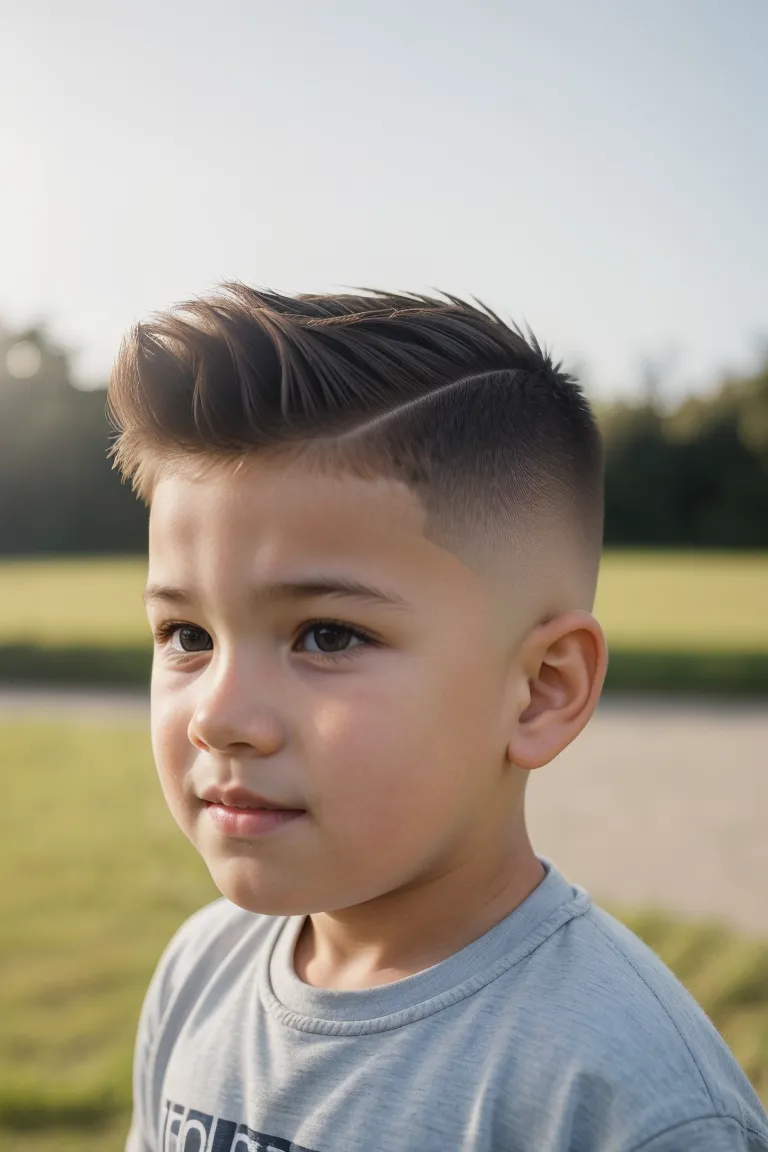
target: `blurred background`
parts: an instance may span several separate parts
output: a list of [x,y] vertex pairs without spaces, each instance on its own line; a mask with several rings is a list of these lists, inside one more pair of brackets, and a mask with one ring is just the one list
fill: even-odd
[[0,755],[4,793],[0,819],[0,1146],[31,1150],[122,1149],[128,1124],[132,1049],[140,1002],[162,949],[186,915],[218,895],[201,861],[168,816],[154,775],[147,724],[151,641],[142,608],[147,514],[110,468],[104,389],[122,334],[136,319],[233,278],[284,291],[323,291],[358,285],[474,294],[505,316],[524,322],[582,380],[600,416],[607,443],[606,554],[595,611],[606,630],[612,659],[604,699],[584,735],[531,782],[530,821],[535,847],[639,932],[679,975],[720,1028],[763,1098],[768,1101],[768,492],[768,112],[765,94],[768,6],[761,0],[519,0],[392,0],[386,5],[300,0],[48,2],[0,0]]

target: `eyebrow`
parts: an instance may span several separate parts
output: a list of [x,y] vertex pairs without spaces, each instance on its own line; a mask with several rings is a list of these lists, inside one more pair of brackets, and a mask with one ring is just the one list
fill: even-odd
[[[316,575],[302,579],[273,582],[251,588],[249,599],[259,606],[284,601],[298,601],[316,597],[324,597],[352,599],[371,604],[382,605],[411,611],[411,605],[396,592],[380,588],[344,577]],[[143,597],[145,605],[158,601],[189,604],[194,603],[194,596],[183,588],[160,584],[148,584]]]

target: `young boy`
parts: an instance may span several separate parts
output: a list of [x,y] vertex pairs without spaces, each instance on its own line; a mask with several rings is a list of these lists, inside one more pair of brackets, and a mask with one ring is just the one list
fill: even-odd
[[284,297],[233,283],[136,327],[121,349],[110,384],[116,463],[151,509],[147,607],[156,645],[152,681],[152,740],[161,786],[178,826],[200,852],[222,897],[192,915],[168,944],[147,992],[138,1030],[129,1152],[405,1152],[676,1152],[768,1149],[768,1117],[722,1040],[676,979],[643,944],[532,850],[523,816],[526,780],[576,738],[595,710],[606,670],[606,646],[592,610],[602,539],[602,448],[595,423],[579,387],[537,347],[486,310],[453,299],[389,295]]

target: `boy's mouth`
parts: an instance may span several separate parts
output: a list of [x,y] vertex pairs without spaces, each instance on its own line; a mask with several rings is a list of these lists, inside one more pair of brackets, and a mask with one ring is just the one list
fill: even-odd
[[235,839],[250,840],[268,833],[276,832],[306,814],[306,809],[286,808],[251,794],[246,804],[241,797],[236,803],[232,800],[233,792],[229,792],[225,794],[227,801],[203,798],[208,818],[221,835]]
[[213,786],[206,789],[200,794],[200,798],[210,805],[215,805],[234,810],[260,810],[279,811],[285,813],[297,813],[305,811],[300,808],[264,797],[241,786],[234,786],[220,787]]

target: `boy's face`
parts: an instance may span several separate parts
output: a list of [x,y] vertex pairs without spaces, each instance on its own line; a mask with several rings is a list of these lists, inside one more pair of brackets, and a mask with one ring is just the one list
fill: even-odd
[[[252,457],[240,472],[217,468],[202,481],[182,473],[159,480],[150,516],[149,585],[180,589],[185,598],[149,598],[148,612],[155,637],[164,625],[182,625],[156,646],[152,682],[152,741],[161,784],[173,816],[206,861],[217,888],[232,902],[259,913],[289,914],[350,908],[429,876],[483,848],[525,776],[504,758],[509,732],[510,620],[503,629],[485,580],[422,535],[424,512],[409,490],[396,482],[317,474],[302,466]],[[303,815],[265,833],[223,832],[202,793],[236,784]],[[387,592],[397,603],[356,598],[346,593],[262,594],[268,586],[320,580],[349,580]]]

